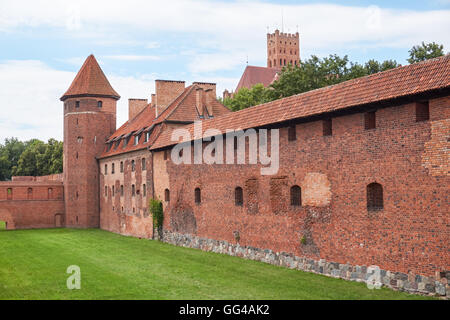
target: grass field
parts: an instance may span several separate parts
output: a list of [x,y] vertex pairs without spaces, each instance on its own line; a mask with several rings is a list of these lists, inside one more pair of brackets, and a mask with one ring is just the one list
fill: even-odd
[[[0,299],[424,299],[424,297],[393,291],[389,289],[369,290],[364,284],[337,279],[229,256],[178,247],[155,241],[126,237],[96,229],[83,230],[65,229],[46,229],[42,230],[0,231]],[[68,265],[78,265],[81,270],[81,290],[67,290],[66,281],[69,276],[66,272]]]

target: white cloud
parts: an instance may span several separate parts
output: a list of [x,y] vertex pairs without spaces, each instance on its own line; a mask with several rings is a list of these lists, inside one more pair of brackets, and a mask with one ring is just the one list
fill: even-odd
[[109,59],[127,61],[156,61],[162,59],[158,56],[150,55],[106,55],[108,56],[104,56],[104,58]]
[[[46,140],[53,137],[62,141],[63,135],[63,112],[62,103],[59,99],[70,85],[77,73],[55,70],[40,61],[32,60],[23,60],[21,61],[7,61],[0,64],[0,141],[7,137],[15,136],[23,140],[34,138]],[[128,98],[148,98],[154,90],[154,75],[144,75],[138,78],[112,75],[107,75],[112,86],[123,97],[118,101],[117,116],[117,127],[126,121],[128,116]]]

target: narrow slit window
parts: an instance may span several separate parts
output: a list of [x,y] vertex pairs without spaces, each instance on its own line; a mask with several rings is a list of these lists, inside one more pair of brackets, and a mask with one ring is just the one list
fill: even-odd
[[164,192],[165,197],[165,201],[168,202],[170,201],[170,193],[169,189],[165,189],[165,194]]
[[144,158],[143,157],[141,161],[142,163],[142,167],[141,165],[142,169],[142,170],[146,170],[146,159]]
[[299,186],[295,185],[291,187],[290,191],[291,205],[294,206],[301,206],[301,189]]
[[331,136],[332,134],[332,119],[327,119],[323,120],[323,136]]
[[376,127],[376,115],[374,110],[373,112],[369,112],[365,113],[364,118],[365,128],[366,130],[375,129]]
[[238,206],[242,206],[243,204],[243,189],[240,187],[236,187],[235,190],[235,205]]
[[297,139],[296,136],[296,129],[295,125],[293,126],[288,127],[288,141],[295,141]]
[[200,188],[196,188],[195,191],[195,202],[196,204],[200,204],[201,202],[201,192]]
[[425,102],[417,102],[416,105],[416,122],[426,121],[429,120],[429,102],[427,101]]

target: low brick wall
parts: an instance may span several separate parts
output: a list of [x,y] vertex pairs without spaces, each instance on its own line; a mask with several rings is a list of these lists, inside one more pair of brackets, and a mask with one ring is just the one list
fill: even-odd
[[[175,245],[235,256],[290,268],[353,281],[362,282],[367,282],[372,273],[368,271],[368,266],[362,266],[329,262],[322,259],[318,261],[306,258],[299,257],[285,252],[274,252],[268,249],[262,249],[249,246],[242,246],[224,241],[214,240],[195,236],[187,234],[182,234],[164,230],[160,239],[161,241]],[[384,270],[380,270],[380,279],[381,285],[397,290],[429,295],[438,295],[448,298],[450,291],[450,272],[446,272],[443,278],[439,275],[435,278],[410,273],[408,274]],[[159,238],[156,233],[155,238]]]

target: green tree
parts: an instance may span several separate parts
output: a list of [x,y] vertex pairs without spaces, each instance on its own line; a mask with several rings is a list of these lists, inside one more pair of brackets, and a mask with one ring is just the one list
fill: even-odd
[[412,46],[414,47],[409,51],[410,58],[406,60],[410,63],[410,64],[438,57],[444,55],[444,49],[443,45],[440,45],[434,42],[430,43],[425,43],[423,41],[421,45]]
[[256,84],[250,89],[244,87],[242,88],[234,94],[233,98],[224,98],[223,104],[233,111],[237,111],[249,107],[261,104],[267,102],[271,100],[268,94],[268,90],[261,84]]

